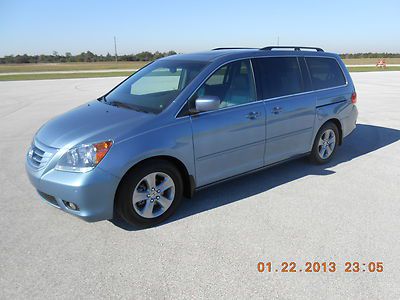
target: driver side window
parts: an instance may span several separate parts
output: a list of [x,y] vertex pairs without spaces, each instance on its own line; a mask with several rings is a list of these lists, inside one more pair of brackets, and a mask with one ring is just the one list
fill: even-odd
[[256,97],[253,74],[249,60],[243,60],[230,63],[217,70],[197,91],[192,100],[193,101],[200,97],[217,96],[220,100],[219,108],[229,107],[243,104],[255,101]]

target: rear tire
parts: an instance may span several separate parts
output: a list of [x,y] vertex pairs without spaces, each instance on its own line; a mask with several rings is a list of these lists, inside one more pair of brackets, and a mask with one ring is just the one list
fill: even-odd
[[179,170],[172,164],[166,161],[159,159],[153,159],[129,171],[121,183],[116,198],[116,208],[118,213],[127,223],[146,227],[153,226],[162,222],[174,213],[182,200],[183,188],[183,181]]
[[332,122],[328,122],[321,127],[316,136],[314,142],[312,150],[310,156],[311,161],[317,164],[324,164],[330,161],[334,155],[339,142],[339,131],[336,125]]

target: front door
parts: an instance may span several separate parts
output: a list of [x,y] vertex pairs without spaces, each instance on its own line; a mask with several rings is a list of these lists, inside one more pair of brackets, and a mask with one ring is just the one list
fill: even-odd
[[198,90],[190,101],[194,101],[198,96],[218,96],[221,101],[219,109],[212,111],[195,114],[191,117],[195,158],[197,186],[201,186],[264,166],[265,134],[265,107],[264,103],[257,101],[252,68],[249,60],[242,60],[225,65],[214,73]]

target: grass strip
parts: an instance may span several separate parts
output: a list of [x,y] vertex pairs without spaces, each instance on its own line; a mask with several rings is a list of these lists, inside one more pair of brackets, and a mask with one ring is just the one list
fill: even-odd
[[400,66],[394,66],[390,67],[390,66],[385,68],[369,67],[348,67],[348,70],[351,72],[377,72],[394,71],[400,71]]
[[52,74],[29,74],[7,75],[0,75],[0,81],[8,81],[29,80],[35,80],[56,79],[60,79],[83,78],[89,78],[112,77],[124,77],[128,76],[132,74],[132,72],[126,72],[120,71],[122,72],[108,72],[88,73],[84,73]]

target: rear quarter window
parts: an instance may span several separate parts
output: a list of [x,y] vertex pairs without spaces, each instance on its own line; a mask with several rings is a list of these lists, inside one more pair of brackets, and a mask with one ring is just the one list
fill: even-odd
[[315,57],[305,57],[309,69],[313,87],[315,91],[316,90],[334,87],[341,86],[346,84],[346,80],[342,71],[336,59],[331,58]]

